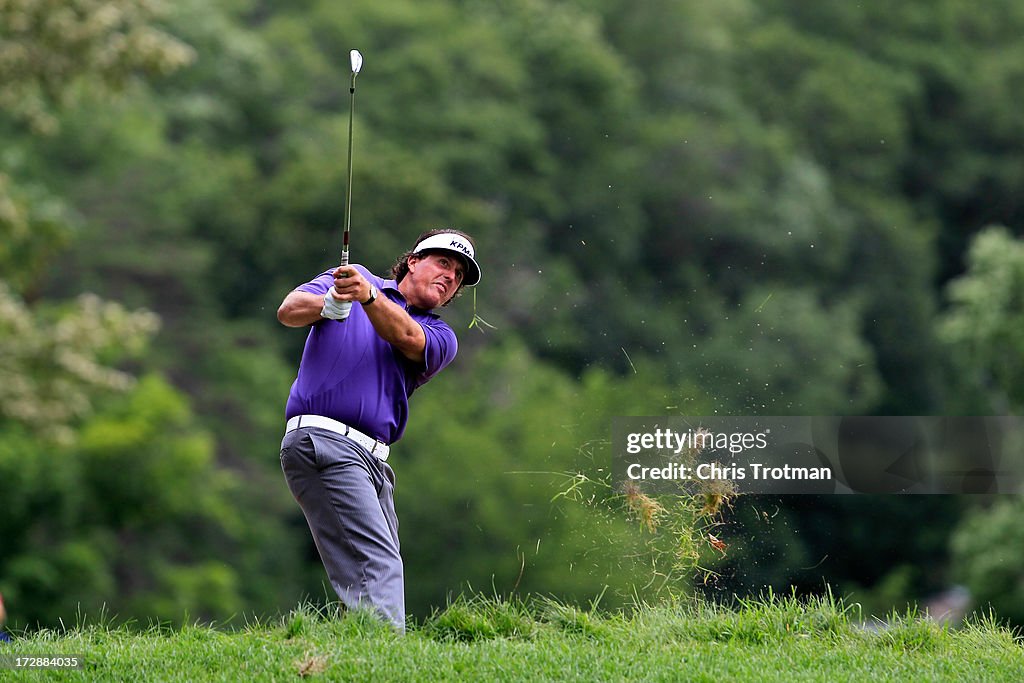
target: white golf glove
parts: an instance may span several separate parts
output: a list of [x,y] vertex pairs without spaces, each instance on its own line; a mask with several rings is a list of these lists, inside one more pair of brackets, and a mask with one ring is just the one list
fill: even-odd
[[321,311],[321,316],[325,318],[336,320],[344,320],[349,316],[352,306],[352,302],[341,302],[336,300],[332,295],[333,285],[326,293],[324,297],[324,305]]

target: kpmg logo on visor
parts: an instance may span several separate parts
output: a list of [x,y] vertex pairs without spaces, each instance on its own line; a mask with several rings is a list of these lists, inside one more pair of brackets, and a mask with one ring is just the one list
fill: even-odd
[[461,242],[452,239],[449,246],[467,255],[472,256],[473,254],[469,247],[465,245]]

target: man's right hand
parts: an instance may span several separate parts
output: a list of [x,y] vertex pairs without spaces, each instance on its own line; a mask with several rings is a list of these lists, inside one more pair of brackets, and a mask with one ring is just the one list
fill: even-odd
[[320,315],[324,318],[336,320],[343,320],[347,318],[351,311],[352,305],[352,301],[340,301],[335,297],[336,288],[332,286],[324,295],[324,305]]

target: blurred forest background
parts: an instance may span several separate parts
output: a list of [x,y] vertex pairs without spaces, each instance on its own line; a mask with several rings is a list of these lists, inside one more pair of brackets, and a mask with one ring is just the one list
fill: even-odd
[[[414,397],[410,428],[394,455],[410,611],[420,619],[459,590],[532,592],[571,600],[623,604],[651,580],[638,523],[555,498],[570,471],[597,473],[609,464],[611,417],[618,415],[903,415],[1010,414],[1024,406],[1024,157],[1024,5],[1014,0],[808,3],[798,0],[415,0],[174,0],[0,0],[0,586],[14,627],[73,623],[77,613],[152,621],[226,620],[285,612],[302,599],[326,600],[323,570],[277,462],[284,404],[306,334],[278,325],[275,310],[288,290],[334,264],[340,249],[348,117],[348,50],[363,51],[355,120],[353,259],[382,274],[423,229],[453,224],[476,236],[484,281],[444,313],[462,340],[458,361]],[[967,586],[974,604],[1024,624],[1024,507],[1016,496],[791,496],[738,499],[717,532],[730,546],[707,593],[724,600],[765,588],[846,594],[877,610],[919,601],[953,584]],[[475,311],[496,329],[469,329]]]

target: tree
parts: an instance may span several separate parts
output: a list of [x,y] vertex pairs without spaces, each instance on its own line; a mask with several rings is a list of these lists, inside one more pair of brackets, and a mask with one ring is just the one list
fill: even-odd
[[[1018,414],[1024,404],[1024,393],[1021,388],[1024,371],[1021,355],[1024,351],[1024,240],[1014,237],[1002,226],[991,226],[973,237],[967,257],[967,271],[946,286],[949,305],[937,322],[941,339],[949,346],[963,389],[963,411],[970,412],[994,411],[1000,414]],[[956,575],[969,589],[975,606],[983,610],[993,608],[999,616],[1018,624],[1024,623],[1024,573],[1019,562],[1019,551],[1024,540],[1021,535],[1024,508],[1016,501],[1004,496],[978,504],[957,526],[950,541]],[[1006,462],[1003,467],[1019,469],[1020,462]],[[1008,444],[1007,453],[1015,447]]]
[[961,521],[953,533],[950,543],[954,560],[955,577],[969,589],[973,604],[982,612],[993,610],[1001,619],[1005,619],[1018,626],[1024,624],[1024,572],[1021,567],[1020,554],[1024,546],[1024,506],[1018,498],[1000,497],[989,506],[977,507]]
[[189,46],[160,29],[156,20],[165,8],[160,0],[5,0],[0,5],[0,78],[5,84],[0,100],[0,108],[42,133],[52,133],[58,126],[56,109],[69,105],[99,87],[105,90],[119,87],[135,73],[166,74],[188,64],[195,56]]
[[132,376],[112,366],[120,357],[133,351],[137,354],[157,328],[157,317],[146,311],[129,312],[116,303],[103,301],[92,295],[83,295],[66,307],[62,314],[58,309],[32,311],[0,281],[0,372],[5,379],[0,384],[0,421],[39,430],[49,438],[61,443],[71,443],[74,437],[73,428],[95,411],[95,401],[105,394],[128,390],[135,382]]
[[947,287],[949,306],[937,322],[941,339],[948,345],[973,386],[991,397],[993,407],[1001,413],[1016,412],[1024,405],[1024,363],[1021,359],[1024,352],[1024,241],[1014,238],[1004,227],[992,226],[979,233],[973,240],[967,257],[968,269],[965,274],[949,283]]
[[[161,364],[145,351],[160,319],[148,309],[134,310],[92,294],[68,295],[106,286],[104,293],[138,305],[151,302],[139,294],[139,281],[104,281],[101,269],[86,269],[65,249],[102,222],[93,210],[107,198],[87,190],[126,170],[117,159],[124,150],[153,149],[153,119],[143,114],[147,102],[140,75],[164,75],[192,61],[193,49],[160,28],[157,2],[29,2],[11,0],[0,3],[0,73],[6,86],[0,97],[0,126],[11,140],[0,163],[0,375],[0,496],[5,502],[0,581],[12,604],[12,620],[20,625],[69,623],[82,610],[95,618],[105,607],[121,619],[180,620],[187,612],[204,619],[227,619],[245,608],[268,612],[276,606],[280,591],[302,562],[298,553],[272,556],[266,547],[291,548],[280,523],[241,525],[240,510],[270,517],[274,498],[236,489],[237,475],[216,463],[213,439],[194,416],[185,396],[151,370]],[[242,375],[249,389],[278,380],[272,364],[261,377],[226,362],[219,366],[226,377]],[[132,254],[121,251],[123,240],[112,240],[116,250],[97,249],[104,257],[156,255],[162,246],[154,239]]]

